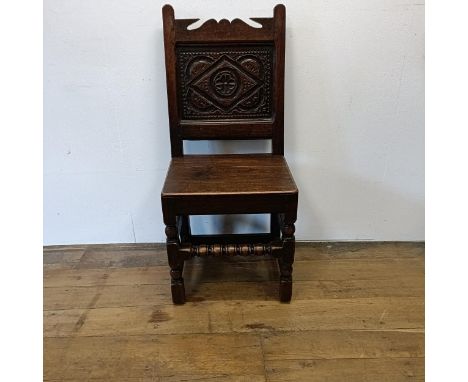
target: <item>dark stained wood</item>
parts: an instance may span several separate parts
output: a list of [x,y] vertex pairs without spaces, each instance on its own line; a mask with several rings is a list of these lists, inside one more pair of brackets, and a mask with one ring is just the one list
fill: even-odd
[[177,197],[170,196],[162,198],[163,217],[167,216],[170,220],[170,216],[176,214],[185,215],[189,214],[194,215],[226,214],[261,213],[278,213],[288,209],[291,214],[295,213],[294,209],[297,202],[298,194],[284,195],[277,193],[266,193],[264,194],[216,194],[210,195],[209,200],[202,194],[185,195],[182,197]]
[[284,82],[285,60],[285,34],[286,24],[285,7],[282,5],[277,5],[274,9],[274,31],[275,53],[274,89],[275,113],[275,128],[273,132],[272,147],[272,153],[284,155]]
[[178,125],[178,106],[176,101],[177,93],[176,83],[177,79],[176,75],[175,56],[175,30],[174,9],[169,5],[165,5],[162,10],[163,18],[164,42],[166,65],[167,99],[168,97],[168,110],[170,131],[171,149],[171,153],[173,157],[183,155],[183,142],[178,136],[179,132]]
[[202,235],[191,235],[191,243],[196,244],[239,244],[249,242],[253,242],[265,244],[269,243],[275,238],[269,233],[260,233],[256,234],[236,234]]
[[265,125],[273,123],[274,117],[273,89],[274,85],[274,48],[272,44],[259,43],[255,44],[236,43],[227,45],[193,44],[189,45],[185,44],[176,46],[176,59],[178,82],[178,91],[181,125],[182,130],[188,125],[196,126],[202,120],[202,125],[213,122],[222,123],[219,132],[223,131],[223,126],[229,126],[233,121],[242,120],[248,122],[244,126],[245,132],[260,128],[258,124],[253,125],[248,121],[263,121]]
[[188,195],[229,194],[263,194],[272,193],[288,195],[298,193],[297,188],[284,157],[279,155],[259,154],[249,155],[189,155],[172,159],[162,192],[163,197]]
[[218,21],[211,19],[202,24],[200,27],[192,30],[187,29],[188,26],[198,21],[200,19],[176,19],[175,24],[176,32],[178,41],[183,42],[225,42],[266,41],[271,40],[275,27],[273,18],[250,18],[263,26],[260,28],[253,28],[242,20],[236,19],[231,21],[224,19]]
[[166,4],[163,8],[163,18],[169,121],[172,153],[172,157],[184,155],[182,141],[186,139],[273,139],[272,152],[276,154],[283,154],[284,128],[284,71],[285,49],[285,5],[277,5],[274,9],[274,18],[251,18],[261,24],[261,28],[252,27],[241,20],[209,20],[200,27],[192,30],[186,28],[198,19],[175,19],[173,7]]
[[247,129],[245,122],[234,121],[228,124],[212,122],[199,122],[195,125],[190,123],[180,122],[181,130],[180,135],[182,139],[189,140],[210,140],[214,139],[219,140],[229,140],[270,139],[272,138],[272,127],[270,123],[257,122],[249,124]]
[[[290,302],[292,294],[292,267],[295,249],[294,226],[297,216],[298,190],[284,158],[284,85],[285,37],[285,6],[277,5],[274,9],[272,18],[254,18],[262,26],[255,29],[240,19],[218,21],[211,19],[195,30],[187,28],[198,19],[175,19],[173,7],[166,4],[163,8],[164,39],[171,148],[172,159],[161,195],[164,222],[166,226],[167,250],[170,268],[172,299],[175,304],[185,303],[185,291],[183,274],[184,260],[194,257],[233,255],[256,256],[272,255],[278,258],[280,284],[279,297],[281,302]],[[189,215],[224,214],[250,214],[254,213],[271,213],[271,229],[268,242],[265,236],[225,236],[210,238],[202,237],[192,238]],[[183,140],[198,140],[203,139],[272,139],[272,154],[183,156]]]

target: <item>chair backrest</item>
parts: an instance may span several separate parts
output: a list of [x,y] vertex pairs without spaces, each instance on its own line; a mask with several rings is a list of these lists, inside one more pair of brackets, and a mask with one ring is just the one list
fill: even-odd
[[171,150],[172,157],[183,156],[183,140],[272,139],[272,153],[283,155],[284,151],[284,63],[285,41],[285,5],[277,5],[274,9],[274,18],[251,18],[262,27],[253,27],[239,19],[217,21],[211,18],[198,28],[189,30],[188,26],[194,23],[199,19],[175,19],[173,7],[166,5],[162,8],[163,19]]

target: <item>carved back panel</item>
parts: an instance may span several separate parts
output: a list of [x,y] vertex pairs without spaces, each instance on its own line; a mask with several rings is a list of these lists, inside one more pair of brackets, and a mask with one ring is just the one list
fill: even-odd
[[183,156],[183,140],[216,139],[272,139],[272,153],[283,154],[284,68],[285,8],[282,4],[274,7],[274,18],[251,18],[262,27],[253,27],[241,20],[235,19],[231,22],[224,20],[218,22],[212,19],[207,21],[199,28],[190,30],[186,27],[199,20],[195,19],[175,19],[173,7],[166,5],[163,10],[164,35],[169,116],[172,156]]
[[182,121],[198,120],[243,119],[272,119],[272,80],[273,50],[272,46],[256,44],[252,46],[241,46],[229,45],[213,47],[207,46],[180,46],[176,48],[179,90],[179,106]]

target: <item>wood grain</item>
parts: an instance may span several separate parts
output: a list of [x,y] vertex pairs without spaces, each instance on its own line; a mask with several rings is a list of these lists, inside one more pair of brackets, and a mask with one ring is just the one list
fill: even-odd
[[[380,280],[394,279],[400,277],[413,282],[415,277],[422,279],[424,270],[424,262],[417,258],[387,259],[365,259],[361,260],[336,258],[338,259],[314,260],[306,260],[296,261],[294,267],[295,273],[294,277],[295,281]],[[104,284],[109,285],[133,285],[136,281],[139,285],[146,284],[162,284],[169,280],[169,275],[166,266],[155,266],[151,267],[113,268],[81,269],[45,269],[44,274],[44,287],[61,286],[92,286]],[[227,281],[274,281],[278,273],[277,266],[273,259],[265,259],[257,261],[242,261],[242,257],[229,260],[225,258],[207,258],[195,263],[187,262],[184,271],[184,277],[193,283]]]
[[[393,298],[380,297],[361,299],[318,299],[311,302],[302,300],[286,305],[280,305],[275,301],[252,302],[228,301],[192,303],[183,308],[171,305],[106,308],[90,308],[86,314],[86,321],[80,326],[78,335],[83,336],[133,335],[154,334],[205,333],[248,332],[257,330],[294,331],[312,330],[318,328],[324,329],[381,330],[420,329],[424,322],[424,307],[420,298]],[[63,327],[54,321],[54,326],[49,325],[46,318],[44,331],[46,336],[67,336],[75,333],[67,321]],[[62,310],[50,310],[45,312],[47,316],[64,314]]]
[[260,339],[254,335],[218,335],[210,336],[193,334],[191,335],[112,337],[100,337],[76,338],[72,341],[68,338],[47,338],[45,342],[46,352],[44,361],[45,379],[66,380],[71,377],[77,380],[101,379],[108,380],[119,380],[127,378],[142,380],[164,381],[201,380],[208,379],[226,381],[265,381]]
[[277,266],[272,259],[227,258],[219,259],[209,258],[187,263],[184,275],[186,280],[187,304],[175,307],[170,301],[169,279],[163,246],[127,245],[68,247],[45,248],[44,281],[44,381],[174,381],[189,380],[214,381],[424,381],[424,243],[300,243],[297,249],[300,260],[295,262],[295,281],[294,298],[290,304],[280,304],[277,300]]
[[364,358],[401,358],[424,357],[424,333],[418,332],[376,331],[319,330],[312,330],[303,332],[266,334],[263,339],[263,347],[265,359],[270,361],[283,360],[341,359]]
[[[335,299],[379,297],[424,297],[424,281],[422,277],[409,280],[403,282],[397,279],[373,280],[326,280],[296,281],[294,289],[294,300]],[[264,281],[260,282],[244,281],[200,282],[189,280],[186,284],[187,302],[248,300],[263,301],[276,301],[278,293],[277,281]],[[160,285],[156,284],[128,285],[107,285],[101,289],[100,297],[95,307],[109,307],[157,305],[167,304],[171,297],[170,286],[165,283]],[[97,286],[58,286],[56,287],[48,287],[44,296],[44,309],[49,310],[82,308],[86,307],[101,287]]]
[[259,154],[249,155],[187,155],[172,159],[169,168],[165,183],[162,192],[163,197],[204,194],[221,194],[282,193],[286,194],[297,193],[297,189],[284,157],[279,155]]
[[363,359],[356,359],[304,360],[293,360],[275,361],[267,362],[266,372],[270,382],[301,381],[320,382],[324,381],[331,382],[369,382],[424,381],[424,360],[420,358],[391,358]]

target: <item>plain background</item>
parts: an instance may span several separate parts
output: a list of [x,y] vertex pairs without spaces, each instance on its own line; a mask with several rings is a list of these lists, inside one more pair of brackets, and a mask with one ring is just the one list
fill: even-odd
[[[287,11],[285,122],[285,152],[300,191],[296,239],[301,240],[424,240],[424,3],[386,0],[324,1],[284,1]],[[159,242],[165,240],[160,207],[160,192],[170,157],[161,16],[162,1],[88,0],[72,1],[44,0],[44,244],[135,242]],[[177,18],[227,18],[255,16],[271,17],[275,1],[172,1]],[[236,144],[189,142],[189,152],[216,152],[236,149]],[[209,232],[224,226],[230,229],[230,220],[198,218],[198,231]],[[243,218],[235,230],[257,230],[264,224],[264,219]],[[243,150],[267,149],[265,142],[247,143]]]

